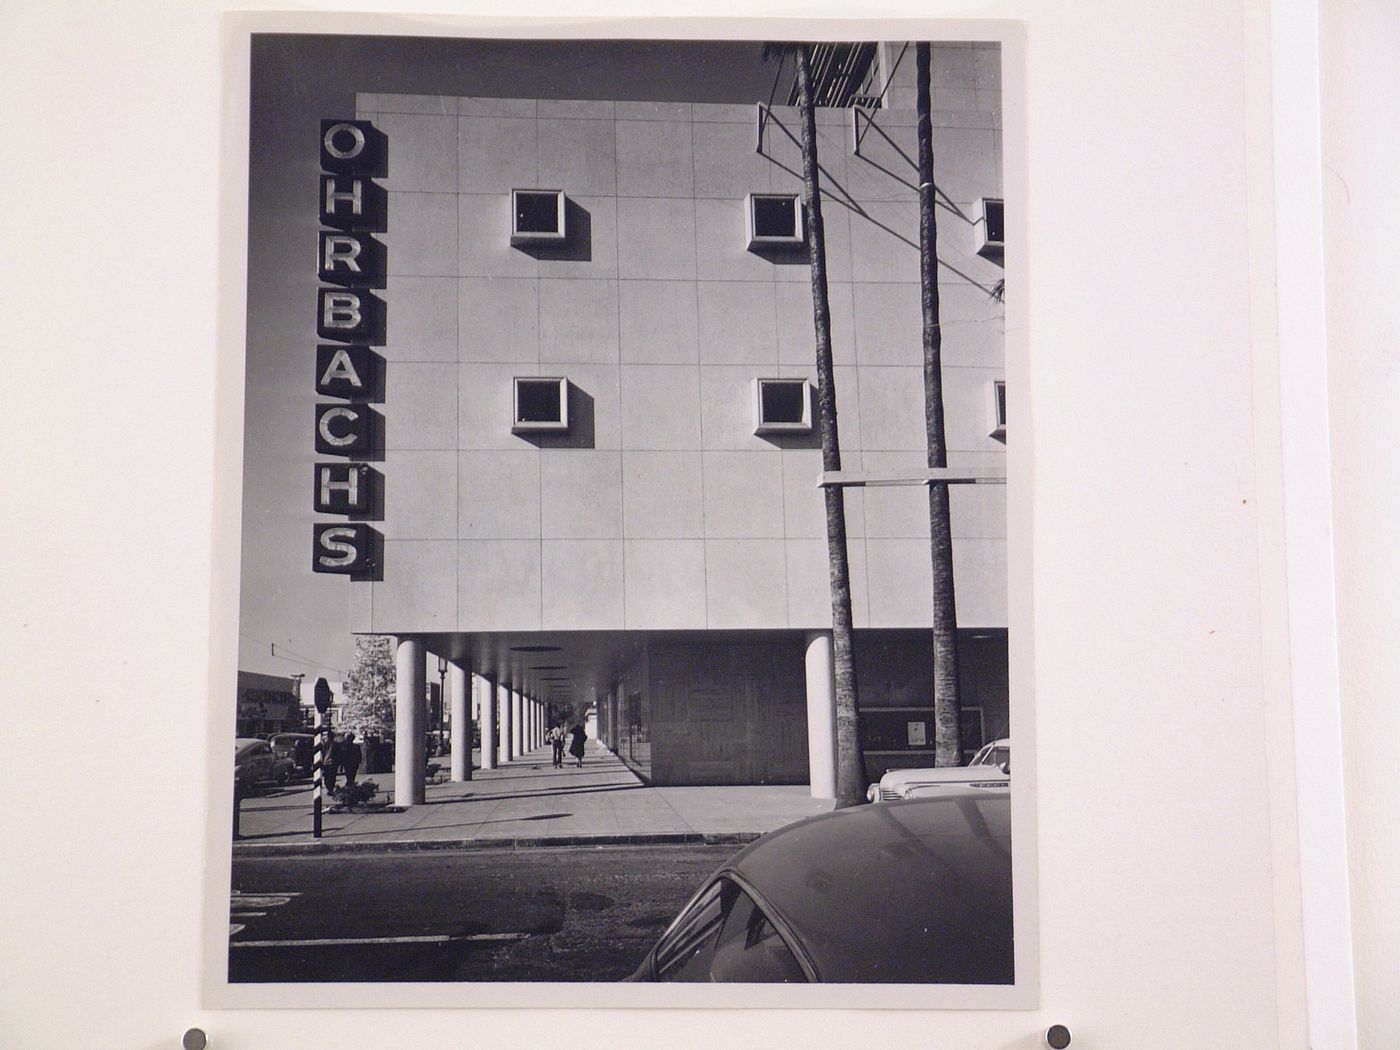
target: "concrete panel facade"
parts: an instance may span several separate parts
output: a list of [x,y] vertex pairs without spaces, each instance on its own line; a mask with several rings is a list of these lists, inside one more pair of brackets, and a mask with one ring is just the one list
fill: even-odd
[[[817,435],[755,436],[753,393],[756,378],[806,378],[816,394],[812,302],[806,251],[748,251],[745,195],[801,191],[797,112],[772,109],[759,151],[756,107],[672,103],[362,96],[357,113],[384,130],[390,143],[387,315],[383,480],[384,565],[379,579],[352,582],[352,630],[429,638],[455,659],[500,650],[482,639],[556,632],[775,631],[794,654],[791,683],[800,699],[804,632],[831,627],[820,454]],[[842,465],[849,470],[894,470],[924,463],[914,112],[898,109],[817,112]],[[935,175],[938,185],[944,396],[950,462],[1002,470],[1005,435],[993,436],[991,385],[1005,377],[999,262],[976,254],[978,197],[1001,197],[999,92],[978,49],[958,48],[935,86]],[[845,492],[854,617],[858,629],[927,629],[931,610],[926,491],[918,486]],[[960,626],[1004,632],[1006,624],[1005,490],[997,486],[954,489],[952,519]],[[692,741],[689,760],[663,753],[676,727],[626,743],[628,762],[664,778],[790,776]],[[514,379],[532,376],[568,379],[568,433],[512,433]],[[563,189],[568,237],[562,245],[510,245],[512,189]],[[627,713],[663,701],[617,678],[589,695],[612,694],[617,726]],[[779,764],[805,748],[805,716],[798,709]]]

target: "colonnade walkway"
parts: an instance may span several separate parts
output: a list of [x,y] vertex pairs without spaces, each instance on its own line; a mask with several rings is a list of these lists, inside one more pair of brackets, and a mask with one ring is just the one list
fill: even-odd
[[[589,739],[581,769],[566,753],[564,769],[553,768],[549,747],[539,748],[493,770],[474,769],[472,781],[428,783],[425,803],[405,809],[324,814],[322,839],[312,838],[312,796],[309,784],[295,784],[242,800],[234,849],[237,855],[276,855],[281,853],[455,849],[685,841],[744,842],[790,822],[832,810],[833,801],[812,798],[807,785],[755,786],[648,787],[608,749]],[[357,780],[377,782],[381,800],[393,787],[393,773],[361,775]],[[444,774],[450,769],[450,758],[437,759]]]

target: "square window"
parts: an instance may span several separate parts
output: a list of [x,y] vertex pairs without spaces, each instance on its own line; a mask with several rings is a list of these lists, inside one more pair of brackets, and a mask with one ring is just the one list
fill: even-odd
[[561,190],[539,190],[513,189],[512,194],[512,223],[510,243],[514,245],[563,242],[566,238],[565,219],[565,193]]
[[996,198],[978,198],[978,216],[976,224],[977,238],[977,253],[985,257],[1000,258],[1004,247],[1004,200]]
[[568,431],[568,380],[561,377],[516,377],[514,381],[514,417],[512,425],[512,433],[559,432]]
[[812,428],[812,408],[811,387],[806,379],[756,379],[754,384],[755,396],[755,435],[811,433]]
[[994,380],[987,385],[988,397],[989,419],[991,426],[989,436],[1000,439],[1005,440],[1006,430],[1006,383],[1002,380]]
[[765,247],[794,247],[803,245],[802,205],[799,196],[791,194],[749,194],[747,198],[746,217],[749,250]]

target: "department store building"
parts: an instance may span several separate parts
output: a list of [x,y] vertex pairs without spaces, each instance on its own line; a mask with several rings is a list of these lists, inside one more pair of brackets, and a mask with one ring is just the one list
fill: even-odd
[[[816,421],[812,291],[803,235],[800,122],[794,106],[358,94],[356,117],[382,135],[384,279],[376,289],[383,331],[368,341],[372,394],[358,399],[374,436],[358,477],[371,512],[356,515],[373,545],[372,563],[351,582],[350,629],[398,639],[400,747],[423,738],[423,666],[433,655],[446,659],[454,726],[480,711],[489,766],[541,743],[548,704],[593,703],[600,740],[651,785],[801,783],[828,797],[834,784],[830,593]],[[830,94],[816,115],[843,471],[876,479],[925,468],[913,48],[879,44],[859,94]],[[942,44],[933,46],[933,95],[946,431],[950,466],[1004,478],[1006,441],[1001,250],[1001,101],[998,45]],[[845,488],[862,732],[868,771],[932,763],[931,581],[927,489],[918,484]],[[1009,733],[1005,485],[951,486],[965,749]],[[411,778],[397,786],[405,804],[423,797]]]

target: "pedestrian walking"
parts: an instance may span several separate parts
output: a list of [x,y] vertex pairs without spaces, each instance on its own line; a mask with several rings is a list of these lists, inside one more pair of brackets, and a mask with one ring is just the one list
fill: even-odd
[[344,774],[347,787],[353,787],[361,760],[361,751],[359,745],[355,743],[355,733],[351,731],[346,733],[340,746],[341,750],[339,761],[339,769]]
[[332,731],[326,734],[327,746],[323,756],[323,777],[324,789],[327,795],[334,793],[337,775],[340,768],[340,757],[341,747],[336,736]]
[[583,760],[586,732],[582,724],[575,723],[570,732],[569,752],[576,760],[576,765],[580,768],[583,764]]
[[562,768],[565,743],[565,734],[561,725],[555,725],[549,730],[548,738],[552,748],[553,768]]

